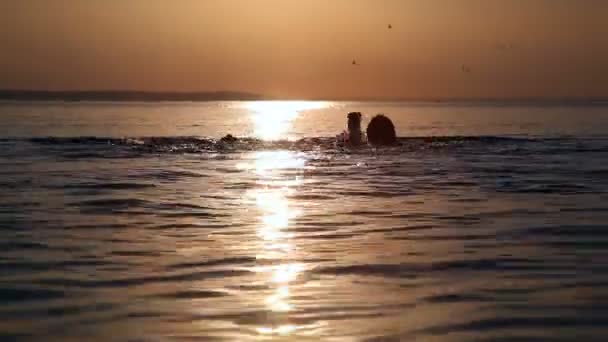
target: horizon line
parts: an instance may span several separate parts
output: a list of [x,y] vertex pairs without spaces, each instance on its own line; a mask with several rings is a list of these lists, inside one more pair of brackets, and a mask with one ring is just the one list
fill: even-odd
[[0,101],[59,101],[74,102],[78,101],[123,102],[201,102],[224,101],[325,101],[354,102],[608,102],[608,97],[583,96],[557,97],[463,97],[430,97],[426,98],[408,97],[380,97],[376,96],[360,97],[283,97],[264,95],[249,91],[231,90],[197,91],[158,91],[106,89],[65,90],[24,89],[14,88],[0,88]]

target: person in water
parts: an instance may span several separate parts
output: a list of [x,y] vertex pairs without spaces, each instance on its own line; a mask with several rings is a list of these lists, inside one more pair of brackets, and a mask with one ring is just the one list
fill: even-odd
[[[379,114],[372,118],[367,127],[367,142],[375,146],[381,146],[392,145],[396,143],[396,133],[394,125],[390,119],[383,114]],[[366,138],[361,129],[361,124],[362,114],[359,112],[350,112],[347,117],[347,122],[348,132],[344,132],[337,136],[337,143],[341,145],[359,146],[365,143]],[[234,143],[239,139],[229,134],[220,139],[221,142],[226,143]]]
[[348,131],[344,131],[340,134],[336,136],[337,141],[335,142],[339,145],[350,146],[359,146],[365,141],[365,137],[361,129],[361,120],[362,116],[360,112],[350,112],[347,117],[347,127]]
[[[380,146],[391,145],[396,143],[396,133],[394,125],[390,119],[384,115],[380,114],[372,118],[367,128],[367,140],[371,145]],[[348,132],[344,132],[338,136],[338,143],[351,146],[358,146],[363,144],[366,139],[361,129],[361,120],[362,116],[360,112],[350,112],[347,117]]]
[[372,119],[368,125],[366,130],[368,142],[373,145],[381,146],[394,145],[397,141],[396,133],[394,125],[390,119],[383,114],[379,114]]
[[231,134],[227,134],[227,135],[221,138],[220,141],[223,142],[229,143],[233,143],[239,140]]
[[347,124],[348,128],[348,142],[353,145],[360,145],[364,141],[364,137],[361,128],[361,120],[362,116],[360,112],[352,112],[347,115],[348,120]]

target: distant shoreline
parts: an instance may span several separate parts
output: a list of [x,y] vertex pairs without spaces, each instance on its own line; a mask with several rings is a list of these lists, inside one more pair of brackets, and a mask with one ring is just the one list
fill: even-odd
[[152,102],[175,101],[236,101],[240,100],[245,101],[260,100],[264,98],[260,95],[246,92],[227,91],[205,92],[156,92],[134,91],[55,91],[33,90],[0,90],[0,101],[59,101],[72,102],[89,101],[112,102]]
[[508,98],[504,99],[496,98],[482,99],[466,98],[426,99],[404,98],[338,98],[334,99],[326,98],[311,98],[307,99],[287,98],[275,98],[247,92],[231,91],[199,92],[165,92],[125,91],[114,90],[106,91],[61,91],[0,89],[0,101],[5,102],[140,102],[202,102],[225,101],[282,101],[325,101],[348,102],[397,102],[451,104],[493,104],[516,105],[520,104],[541,105],[559,104],[564,105],[608,105],[608,98],[543,98],[539,99],[533,98]]

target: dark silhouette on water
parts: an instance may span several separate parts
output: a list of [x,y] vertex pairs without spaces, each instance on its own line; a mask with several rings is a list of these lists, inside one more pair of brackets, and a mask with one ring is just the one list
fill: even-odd
[[[392,145],[396,143],[396,133],[394,125],[390,119],[383,114],[379,114],[374,117],[367,126],[367,140],[371,145],[380,146]],[[359,112],[352,112],[347,114],[347,123],[348,131],[342,133],[337,136],[337,144],[351,147],[363,145],[366,141],[366,138],[361,129],[361,124],[362,114]]]
[[347,131],[344,131],[336,136],[336,141],[337,145],[344,146],[349,146],[351,147],[358,146],[364,143],[365,139],[364,135],[361,129],[361,122],[362,114],[359,112],[350,112],[347,116]]
[[227,135],[221,138],[220,141],[229,143],[233,143],[239,140],[231,134],[227,134]]
[[61,91],[39,90],[22,90],[0,89],[0,100],[19,101],[127,101],[201,101],[225,101],[248,100],[260,100],[265,98],[262,95],[244,92],[234,91],[194,92],[161,92],[112,90],[104,91]]
[[353,145],[359,145],[363,142],[363,138],[361,128],[361,120],[362,116],[360,112],[352,112],[348,114],[348,123],[349,143]]
[[[378,146],[388,145],[392,145],[396,143],[396,133],[394,125],[390,119],[383,114],[379,114],[374,117],[367,126],[367,140],[370,144]],[[361,124],[362,116],[361,112],[350,112],[347,116],[347,130],[336,136],[338,145],[345,146],[359,146],[365,144],[366,139],[364,134],[361,129]],[[232,144],[241,140],[230,133],[218,140],[222,143]]]
[[380,146],[392,145],[396,143],[396,133],[394,125],[390,119],[383,114],[379,114],[374,117],[370,122],[367,127],[367,138],[369,143],[373,145]]

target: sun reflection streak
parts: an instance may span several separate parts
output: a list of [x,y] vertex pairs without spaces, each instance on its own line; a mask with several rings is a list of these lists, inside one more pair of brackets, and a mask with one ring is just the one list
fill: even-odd
[[[291,170],[301,170],[305,167],[306,159],[301,155],[287,151],[272,151],[254,153],[254,162],[250,164],[241,164],[237,167],[253,172],[258,178],[259,187],[249,193],[250,198],[253,199],[260,213],[259,222],[257,233],[260,249],[256,258],[270,262],[266,265],[258,267],[254,270],[264,277],[266,282],[274,291],[264,299],[264,304],[269,310],[278,314],[293,311],[295,306],[290,301],[291,291],[291,284],[296,281],[304,269],[303,265],[293,261],[296,248],[292,241],[293,233],[288,231],[291,221],[299,215],[300,211],[294,207],[289,197],[297,191],[297,186],[303,184],[303,178]],[[292,324],[284,324],[272,327],[266,326],[257,328],[257,333],[265,335],[289,335],[302,328]]]
[[276,328],[265,327],[261,327],[256,329],[258,333],[266,335],[276,335],[274,334],[283,335],[288,335],[292,333],[298,329],[295,325],[282,325]]
[[267,298],[265,302],[268,306],[272,308],[273,311],[278,312],[289,312],[292,308],[288,301],[290,295],[289,286],[281,286],[276,289],[275,293]]
[[302,270],[302,266],[298,264],[284,264],[276,267],[274,271],[272,280],[276,283],[283,284],[288,284],[296,279]]
[[[259,176],[266,176],[278,171],[289,169],[303,169],[306,164],[306,158],[298,154],[288,151],[262,151],[254,153],[254,163],[239,163],[236,167],[241,170],[254,170],[255,174]],[[280,182],[289,184],[293,186],[301,184],[301,178],[296,175],[295,180],[283,179],[273,179],[273,184],[276,184]],[[264,179],[260,179],[259,182],[264,182]],[[294,184],[294,180],[297,182]]]
[[291,127],[292,123],[302,111],[326,108],[330,106],[329,102],[311,101],[257,101],[245,103],[245,107],[252,112],[251,118],[254,125],[254,135],[264,140],[273,140],[289,138],[285,136]]

